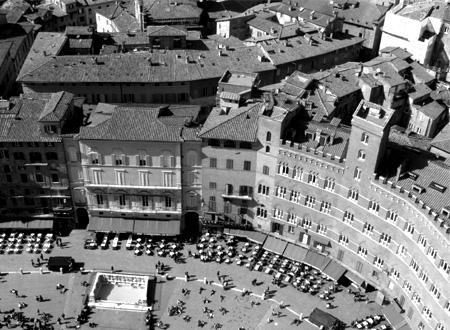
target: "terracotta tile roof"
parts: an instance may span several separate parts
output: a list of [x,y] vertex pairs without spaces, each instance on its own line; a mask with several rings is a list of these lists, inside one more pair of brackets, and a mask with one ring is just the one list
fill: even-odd
[[399,47],[395,47],[391,46],[390,47],[386,47],[380,50],[380,53],[386,53],[391,54],[400,59],[404,60],[409,58],[413,55],[405,50]]
[[371,2],[365,1],[359,1],[357,6],[353,8],[349,7],[344,9],[335,9],[338,13],[338,17],[342,17],[347,22],[358,25],[363,26],[367,28],[372,28],[372,24],[383,18],[386,13],[389,9],[391,5],[387,6],[381,6]]
[[148,26],[146,27],[146,31],[148,36],[187,36],[187,29],[183,26],[170,26],[164,25],[166,26]]
[[67,26],[65,32],[66,35],[69,36],[92,36],[94,33],[94,31],[92,27],[90,26]]
[[431,142],[431,145],[436,148],[444,151],[448,153],[450,153],[450,124],[447,124],[436,136]]
[[23,74],[25,74],[39,68],[47,63],[52,61],[54,56],[58,55],[61,50],[66,42],[67,38],[63,33],[40,32],[37,36],[24,63],[18,76],[18,80]]
[[[270,62],[259,62],[257,56],[263,54],[258,47],[245,47],[221,51],[230,56],[220,56],[216,50],[218,42],[211,40],[199,40],[200,45],[194,49],[164,51],[166,50],[154,50],[150,53],[133,53],[97,55],[58,56],[54,57],[31,51],[19,76],[21,81],[40,82],[101,82],[110,83],[125,82],[134,83],[157,82],[192,81],[211,78],[220,78],[225,70],[232,68],[236,70],[258,72],[276,69]],[[190,64],[185,64],[188,56]]]
[[[7,142],[61,142],[61,137],[54,135],[48,135],[41,130],[41,125],[39,119],[43,111],[54,96],[51,94],[25,94],[22,99],[15,97],[11,99],[10,110],[0,113],[0,141]],[[59,103],[54,111],[59,114],[65,112],[68,106],[67,104]],[[73,98],[73,94],[62,92],[69,99]]]
[[[442,208],[450,206],[450,175],[448,175],[450,168],[441,161],[435,161],[423,155],[419,156],[416,154],[405,152],[401,152],[391,153],[392,156],[385,160],[382,164],[380,174],[387,177],[389,181],[396,182],[397,185],[414,194],[429,207],[440,214]],[[399,180],[396,179],[396,169],[405,159],[409,160]],[[433,189],[430,185],[433,181],[446,188],[443,192]],[[421,193],[414,192],[412,186],[418,185],[426,189]],[[416,180],[405,174],[407,172],[412,172],[417,175]]]
[[163,20],[186,19],[199,19],[203,9],[198,8],[196,2],[192,1],[185,1],[181,0],[177,2],[169,0],[144,0],[144,10],[147,14],[151,20]]
[[243,12],[252,6],[251,2],[245,1],[223,1],[219,2],[213,1],[204,1],[199,3],[199,7],[203,8],[208,15],[210,19],[214,20],[225,17],[232,17],[237,15]]
[[446,110],[446,108],[437,102],[431,99],[431,98],[427,100],[422,104],[416,104],[411,106],[417,108],[417,110],[423,113],[428,117],[434,120],[438,119]]
[[435,77],[426,71],[423,67],[423,66],[418,63],[414,61],[410,65],[412,68],[412,72],[414,79],[416,83],[429,83],[436,79],[435,78]]
[[81,128],[77,139],[94,139],[120,141],[149,141],[180,142],[184,140],[200,140],[197,136],[198,128],[195,124],[186,128],[186,123],[196,119],[200,110],[200,106],[196,105],[175,105],[137,104],[132,106],[101,104],[90,118],[91,123],[87,126]]
[[223,114],[223,110],[219,108],[214,108],[203,126],[199,135],[201,138],[214,139],[222,139],[238,141],[255,142],[257,138],[258,121],[259,115],[264,106],[261,102],[236,109],[230,109],[228,114]]
[[423,84],[416,84],[412,86],[412,87],[408,92],[408,96],[413,102],[411,103],[414,103],[415,100],[420,99],[431,94],[431,90],[427,85]]
[[265,51],[266,55],[274,65],[278,65],[321,55],[334,52],[335,50],[353,46],[362,43],[364,39],[357,37],[350,37],[337,33],[336,32],[334,38],[329,40],[321,40],[318,36],[314,36],[315,41],[314,46],[310,46],[305,38],[300,36],[294,37],[289,39],[289,43],[284,42],[280,42],[276,40],[270,41],[266,41],[260,44],[260,47]]
[[63,119],[68,109],[68,107],[74,99],[74,95],[68,92],[60,91],[62,92],[53,93],[48,101],[45,106],[40,116],[39,117],[39,121],[48,122],[58,122]]
[[405,133],[406,129],[402,127],[396,125],[391,127],[388,140],[391,145],[395,145],[404,147],[408,147],[412,148],[416,150],[428,151],[431,142],[431,138],[428,138],[411,132],[409,133]]
[[111,7],[105,7],[100,9],[96,9],[96,12],[112,21],[116,26],[120,32],[124,32],[138,30],[140,29],[140,25],[135,17],[131,15],[128,11],[119,4]]
[[283,26],[275,22],[265,19],[263,19],[259,17],[255,17],[247,22],[248,25],[262,31],[275,36],[276,35],[281,31],[282,27]]

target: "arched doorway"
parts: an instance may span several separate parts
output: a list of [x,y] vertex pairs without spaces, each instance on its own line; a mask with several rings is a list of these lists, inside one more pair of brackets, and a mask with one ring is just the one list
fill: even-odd
[[199,229],[199,217],[198,213],[194,212],[189,212],[185,214],[185,221],[184,236],[188,237],[196,237],[200,234]]
[[78,228],[82,229],[86,229],[88,225],[89,221],[89,218],[87,210],[84,208],[78,208],[76,211],[77,218],[78,224]]

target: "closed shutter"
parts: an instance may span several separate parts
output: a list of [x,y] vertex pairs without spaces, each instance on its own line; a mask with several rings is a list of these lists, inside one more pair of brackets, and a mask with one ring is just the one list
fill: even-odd
[[136,166],[140,166],[140,157],[141,156],[137,155],[135,157]]

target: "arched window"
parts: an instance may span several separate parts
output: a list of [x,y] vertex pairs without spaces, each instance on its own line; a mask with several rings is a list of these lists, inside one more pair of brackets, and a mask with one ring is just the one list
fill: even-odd
[[271,133],[269,130],[266,134],[266,141],[269,142],[271,141]]
[[224,147],[229,148],[236,148],[236,143],[233,141],[228,140],[224,142]]
[[361,136],[361,142],[366,143],[364,144],[368,144],[369,139],[369,135],[367,133],[363,132]]
[[356,167],[355,170],[354,175],[354,179],[359,180],[361,179],[362,170],[358,167]]
[[220,147],[220,141],[216,139],[209,139],[208,141],[208,145],[211,146],[216,146]]
[[358,160],[363,161],[365,160],[366,156],[366,154],[364,150],[359,150],[358,153]]
[[197,152],[194,150],[189,150],[187,154],[187,165],[189,166],[193,166],[197,165]]

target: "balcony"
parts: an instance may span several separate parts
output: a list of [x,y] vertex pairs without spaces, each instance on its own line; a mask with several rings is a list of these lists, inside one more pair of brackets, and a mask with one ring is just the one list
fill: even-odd
[[84,183],[86,187],[99,188],[107,188],[128,189],[135,189],[162,190],[181,190],[181,184],[177,183],[177,184],[173,186],[149,185],[146,186],[137,184],[131,184],[131,183],[124,185],[115,184],[99,183],[93,183],[89,180],[85,180]]
[[222,194],[221,196],[224,198],[232,199],[245,200],[249,200],[249,201],[253,199],[253,193],[245,190],[237,192],[225,190]]
[[134,213],[136,212],[148,214],[181,214],[182,210],[181,208],[177,208],[173,207],[169,208],[163,207],[157,207],[153,208],[138,206],[128,207],[130,206],[104,205],[90,205],[90,210],[101,211],[112,211],[124,213]]

